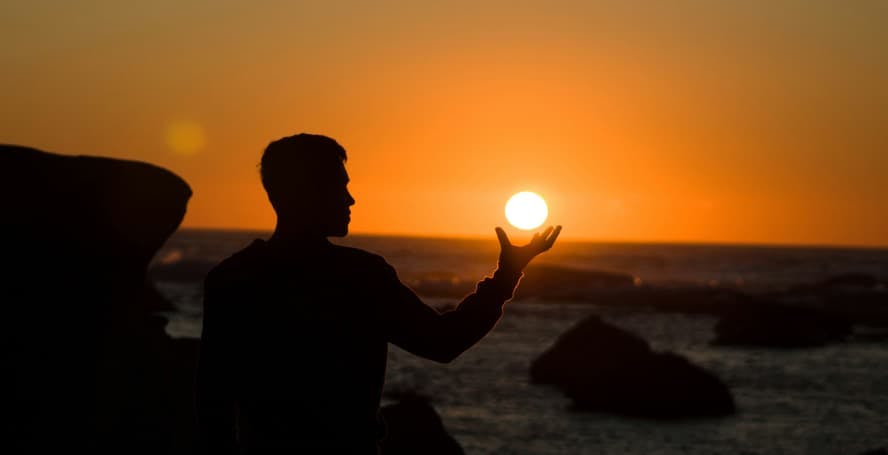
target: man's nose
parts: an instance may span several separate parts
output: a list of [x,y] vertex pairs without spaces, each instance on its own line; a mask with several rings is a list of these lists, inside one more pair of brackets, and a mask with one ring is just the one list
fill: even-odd
[[352,195],[349,193],[347,193],[347,204],[350,206],[355,205],[356,202]]

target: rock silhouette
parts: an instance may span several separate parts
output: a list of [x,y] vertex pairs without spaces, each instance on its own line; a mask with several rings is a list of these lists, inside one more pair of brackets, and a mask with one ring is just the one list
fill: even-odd
[[818,309],[774,303],[751,303],[735,309],[720,319],[715,328],[716,338],[712,343],[719,345],[786,348],[812,347],[821,346],[834,342],[842,341],[852,333],[852,325],[842,317],[834,312],[826,312]]
[[383,406],[380,411],[386,425],[386,436],[380,444],[382,455],[408,455],[417,454],[440,455],[463,455],[464,451],[457,441],[446,432],[440,417],[425,397],[418,396],[405,396],[397,403],[391,405]]
[[86,451],[90,453],[176,453],[189,451],[192,427],[190,390],[196,343],[169,339],[164,330],[166,321],[156,313],[171,308],[146,282],[145,275],[149,261],[182,220],[192,191],[182,179],[161,168],[144,163],[96,157],[56,155],[25,147],[0,145],[0,193],[5,211],[0,231],[9,244],[3,249],[8,263],[15,266],[0,278],[8,324],[4,331],[5,376],[11,379],[7,412],[11,417],[12,438],[3,443],[15,453],[54,453]]
[[[527,267],[523,280],[515,295],[516,300],[531,298],[537,298],[545,300],[567,300],[578,301],[596,299],[603,293],[630,290],[634,289],[636,279],[631,275],[606,271],[583,269],[546,264],[532,264]],[[420,295],[439,297],[460,297],[472,292],[475,281],[461,279],[457,274],[450,272],[427,273],[409,282],[410,286]]]
[[516,299],[521,298],[537,297],[547,299],[582,299],[597,291],[634,288],[636,278],[631,275],[605,271],[580,269],[546,264],[535,264],[528,267],[522,280],[521,285],[516,292]]
[[871,275],[858,273],[836,275],[815,283],[797,286],[778,296],[779,300],[794,303],[800,303],[811,306],[837,320],[863,326],[888,328],[888,284]]
[[677,354],[653,352],[644,339],[606,323],[595,315],[584,320],[559,337],[553,346],[533,362],[530,372],[532,383],[556,385],[567,397],[572,399],[576,410],[606,412],[637,417],[666,419],[725,416],[736,412],[733,398],[727,387],[717,377]]
[[835,291],[868,291],[879,287],[884,288],[885,284],[880,281],[874,276],[868,274],[858,273],[849,273],[845,274],[835,275],[813,284],[805,285],[795,287],[793,290],[797,292],[814,291],[826,292]]

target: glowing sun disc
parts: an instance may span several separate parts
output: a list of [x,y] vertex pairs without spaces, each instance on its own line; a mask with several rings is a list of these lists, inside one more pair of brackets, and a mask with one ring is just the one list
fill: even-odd
[[520,229],[526,230],[530,230],[538,227],[544,223],[548,215],[548,209],[544,199],[537,194],[532,192],[519,192],[512,196],[505,205],[505,215],[510,224]]

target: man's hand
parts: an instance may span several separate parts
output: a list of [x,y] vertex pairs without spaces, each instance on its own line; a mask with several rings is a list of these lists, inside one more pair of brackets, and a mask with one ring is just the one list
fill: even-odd
[[560,233],[562,226],[549,227],[541,233],[535,233],[531,240],[527,245],[521,246],[513,246],[502,228],[498,227],[495,229],[501,248],[499,263],[500,268],[513,273],[520,273],[535,256],[550,249],[553,245]]

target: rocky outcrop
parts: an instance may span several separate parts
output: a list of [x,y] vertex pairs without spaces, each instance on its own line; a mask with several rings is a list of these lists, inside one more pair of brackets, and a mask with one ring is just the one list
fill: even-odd
[[4,258],[14,268],[0,277],[6,325],[4,332],[4,373],[13,382],[5,412],[13,416],[12,438],[4,441],[15,449],[10,453],[58,453],[75,451],[129,453],[172,453],[189,451],[193,420],[190,410],[191,376],[197,344],[169,339],[164,330],[166,321],[156,313],[170,308],[146,283],[145,272],[151,258],[182,221],[191,192],[187,184],[171,172],[145,163],[96,157],[57,155],[19,146],[0,146],[0,196],[4,210],[0,232],[7,243]]
[[464,451],[456,440],[448,434],[438,414],[425,398],[418,396],[404,396],[398,403],[382,407],[380,411],[386,426],[386,435],[381,444],[381,455],[407,455],[418,454],[441,455],[463,455]]
[[884,289],[885,284],[874,276],[868,274],[858,273],[848,273],[832,276],[813,284],[802,285],[793,287],[791,291],[796,293],[813,292],[818,292],[867,291],[880,289]]
[[635,286],[636,280],[633,276],[626,274],[604,271],[580,269],[546,264],[534,264],[527,268],[516,292],[516,299],[535,297],[546,299],[583,299],[602,290],[630,289]]
[[712,344],[720,345],[785,348],[815,347],[845,340],[852,332],[853,326],[838,314],[817,309],[767,302],[758,302],[738,307],[721,318],[715,327],[716,337]]
[[[582,301],[596,299],[604,292],[632,290],[636,285],[636,278],[630,275],[613,272],[566,267],[546,264],[531,264],[527,268],[515,295],[516,300],[531,298],[550,300],[563,300]],[[416,277],[407,281],[408,285],[421,296],[432,297],[462,297],[473,291],[479,277],[465,278],[453,273],[439,271]]]
[[554,385],[573,401],[575,409],[649,418],[667,419],[725,416],[736,412],[733,398],[727,387],[714,375],[677,354],[653,352],[644,339],[606,323],[595,315],[584,320],[558,338],[554,345],[533,362],[530,372],[532,383]]
[[872,275],[857,273],[850,273],[832,276],[816,283],[796,286],[781,294],[774,296],[778,301],[815,307],[823,313],[827,313],[838,319],[854,324],[864,326],[888,328],[888,283]]

